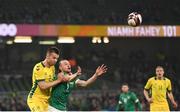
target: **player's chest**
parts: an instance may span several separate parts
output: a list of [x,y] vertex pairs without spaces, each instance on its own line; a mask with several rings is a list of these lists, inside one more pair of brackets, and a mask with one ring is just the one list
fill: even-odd
[[44,72],[45,81],[49,81],[48,82],[53,80],[54,73],[52,69],[45,68],[44,71]]
[[122,99],[124,103],[126,103],[130,101],[131,101],[131,96],[129,95],[124,95],[120,98]]
[[158,81],[154,81],[152,85],[152,89],[157,90],[166,90],[168,86],[167,82],[164,80],[156,80]]
[[59,90],[59,91],[64,93],[65,94],[69,94],[72,90],[73,88],[74,90],[74,83],[72,82],[67,82],[69,83],[65,83],[61,84],[61,86]]

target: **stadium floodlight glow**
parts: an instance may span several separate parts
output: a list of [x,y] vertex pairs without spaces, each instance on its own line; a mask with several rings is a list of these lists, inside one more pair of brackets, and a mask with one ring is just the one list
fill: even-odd
[[9,45],[13,44],[13,41],[11,40],[9,40],[5,42],[7,43],[5,44]]
[[74,37],[59,37],[57,41],[59,43],[75,43],[75,41]]
[[97,42],[100,43],[103,41],[100,39],[98,39]]
[[93,37],[92,39],[92,43],[101,43],[102,41],[101,42],[101,37]]
[[16,36],[14,40],[15,43],[32,43],[32,39],[31,36]]
[[39,41],[39,44],[42,45],[55,45],[56,43],[56,41],[50,40],[47,40],[43,41]]
[[109,38],[108,37],[104,37],[103,40],[104,43],[109,43]]

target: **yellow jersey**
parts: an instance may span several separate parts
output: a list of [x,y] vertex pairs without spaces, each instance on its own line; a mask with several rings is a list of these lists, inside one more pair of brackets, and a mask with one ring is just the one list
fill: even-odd
[[38,87],[38,82],[41,81],[49,82],[53,81],[54,76],[55,72],[55,67],[53,66],[49,67],[45,67],[41,61],[40,63],[38,63],[34,66],[33,70],[32,79],[32,87],[28,96],[28,100],[35,99],[48,100],[50,96],[51,88],[45,90],[41,90],[39,86]]
[[149,79],[145,86],[146,91],[147,90],[150,90],[151,91],[151,95],[153,100],[153,103],[163,104],[167,104],[167,100],[166,98],[167,94],[165,94],[169,91],[172,91],[171,82],[168,78],[165,77],[161,80],[160,80],[155,77],[153,77]]

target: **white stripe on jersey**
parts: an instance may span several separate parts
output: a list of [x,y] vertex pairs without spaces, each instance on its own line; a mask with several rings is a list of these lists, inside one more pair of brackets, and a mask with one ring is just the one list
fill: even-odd
[[122,104],[121,100],[120,102],[119,100],[119,104]]
[[137,100],[136,98],[135,103],[139,102],[138,98]]

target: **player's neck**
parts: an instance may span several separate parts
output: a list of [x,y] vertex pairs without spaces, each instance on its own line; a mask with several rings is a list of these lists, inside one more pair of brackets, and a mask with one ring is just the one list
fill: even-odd
[[50,65],[48,64],[46,59],[42,62],[45,67],[50,67]]
[[158,80],[161,80],[165,77],[157,77]]

